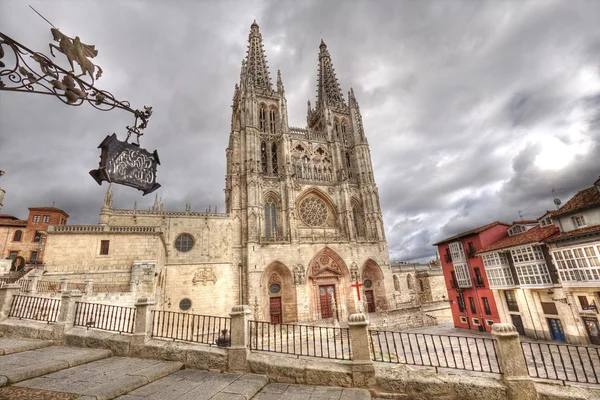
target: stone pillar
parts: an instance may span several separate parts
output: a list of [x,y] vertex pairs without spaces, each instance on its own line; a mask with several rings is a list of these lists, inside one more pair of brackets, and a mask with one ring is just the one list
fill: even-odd
[[538,396],[536,388],[533,381],[529,375],[527,366],[521,346],[518,333],[513,325],[505,323],[500,323],[492,325],[492,334],[496,340],[497,353],[499,365],[501,369],[503,380],[507,387],[508,400],[537,400]]
[[93,279],[92,279],[89,278],[84,281],[85,285],[85,292],[88,296],[93,294]]
[[371,358],[369,342],[370,344],[369,334],[367,329],[368,323],[364,314],[360,313],[350,315],[348,321],[350,336],[350,342],[353,356],[352,361],[352,372],[353,386],[358,387],[368,387],[375,384],[375,372],[373,362]]
[[309,289],[309,284],[305,283],[296,285],[296,293],[298,301],[297,302],[297,315],[298,321],[308,321],[311,319],[309,313],[309,306],[308,304],[310,296]]
[[[152,298],[144,298],[146,297],[138,299],[135,306],[136,310],[134,329],[131,342],[132,346],[143,346],[147,338],[151,338],[152,328],[152,311],[156,303],[156,301]],[[138,354],[139,349],[136,349],[132,352]]]
[[73,291],[63,291],[61,297],[61,302],[56,324],[53,329],[53,334],[52,332],[53,339],[64,339],[64,334],[73,327],[75,316],[75,303],[80,300],[81,302],[82,294],[78,289]]
[[230,335],[231,341],[231,345],[228,352],[228,370],[232,372],[244,372],[248,369],[246,364],[247,358],[249,341],[248,328],[248,321],[250,320],[251,310],[249,305],[235,305],[230,312],[231,320],[231,330]]
[[14,296],[19,294],[20,289],[20,285],[15,283],[9,284],[0,287],[0,321],[4,319],[8,318],[10,309]]
[[60,280],[60,292],[66,292],[68,289],[68,278],[66,277],[61,277]]
[[40,280],[43,273],[43,270],[39,269],[34,269],[29,275],[29,277],[28,292],[33,294],[38,292],[37,291],[37,287],[39,280]]

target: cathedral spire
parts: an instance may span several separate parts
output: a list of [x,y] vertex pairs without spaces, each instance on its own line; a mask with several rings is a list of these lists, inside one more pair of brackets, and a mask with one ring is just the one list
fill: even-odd
[[339,85],[327,46],[323,40],[321,40],[319,58],[318,84],[317,91],[317,108],[322,108],[325,104],[338,107],[345,105],[343,95]]
[[265,54],[262,42],[262,35],[260,34],[258,25],[255,20],[251,26],[251,30],[249,36],[249,42],[245,66],[244,67],[245,78],[249,85],[259,88],[271,90],[271,83]]
[[103,208],[107,208],[112,209],[113,207],[113,192],[112,183],[109,183],[109,185],[107,191],[105,195],[104,201]]

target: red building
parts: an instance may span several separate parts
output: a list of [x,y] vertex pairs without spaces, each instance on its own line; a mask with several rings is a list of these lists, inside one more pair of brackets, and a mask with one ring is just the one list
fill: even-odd
[[21,220],[13,216],[2,214],[0,217],[0,246],[2,246],[1,258],[14,258],[21,255],[27,263],[38,264],[43,262],[43,254],[44,250],[46,233],[49,225],[61,225],[66,224],[69,216],[63,210],[52,207],[33,207],[29,209],[29,216],[27,220]]
[[454,323],[454,327],[485,331],[491,331],[491,325],[501,322],[494,298],[493,292],[490,288],[481,257],[475,255],[478,251],[507,236],[508,224],[496,221],[490,224],[455,235],[433,245],[438,247],[445,281],[449,296]]

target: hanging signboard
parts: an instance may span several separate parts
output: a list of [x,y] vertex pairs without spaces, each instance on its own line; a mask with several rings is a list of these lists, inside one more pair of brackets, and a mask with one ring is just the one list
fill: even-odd
[[114,133],[112,135],[108,135],[98,147],[101,151],[100,161],[98,169],[90,171],[90,175],[94,178],[99,185],[104,181],[120,184],[132,187],[142,191],[144,195],[148,194],[158,189],[161,185],[156,182],[156,173],[157,165],[160,164],[159,158],[156,150],[152,153],[142,148],[137,144],[119,141]]

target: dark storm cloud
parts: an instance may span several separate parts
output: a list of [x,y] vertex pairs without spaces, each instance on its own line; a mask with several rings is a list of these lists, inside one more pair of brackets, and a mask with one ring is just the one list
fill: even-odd
[[[188,201],[196,211],[215,204],[223,211],[225,162],[233,90],[245,52],[250,22],[258,19],[273,83],[278,69],[282,71],[292,126],[305,126],[307,100],[315,103],[318,46],[322,37],[327,43],[344,95],[352,85],[361,107],[384,214],[391,257],[406,260],[433,257],[435,241],[495,220],[516,221],[519,209],[533,219],[552,206],[552,188],[562,189],[558,194],[564,201],[577,190],[590,185],[600,173],[595,157],[600,150],[600,31],[597,27],[600,3],[580,1],[481,2],[465,1],[379,1],[176,2],[37,1],[32,4],[65,33],[97,46],[100,54],[94,61],[105,70],[97,85],[138,108],[151,104],[155,110],[141,145],[151,150],[158,149],[162,164],[157,172],[166,209],[183,209]],[[0,92],[0,168],[8,171],[0,182],[7,191],[3,212],[25,217],[27,206],[57,205],[71,214],[70,223],[96,223],[106,186],[99,187],[87,173],[97,166],[99,141],[112,132],[122,135],[133,119],[125,112],[100,113],[88,106],[71,108],[50,97]],[[0,29],[33,49],[47,53],[50,36],[47,24],[20,1],[0,2]],[[153,199],[127,187],[115,188],[115,207],[151,207]]]

